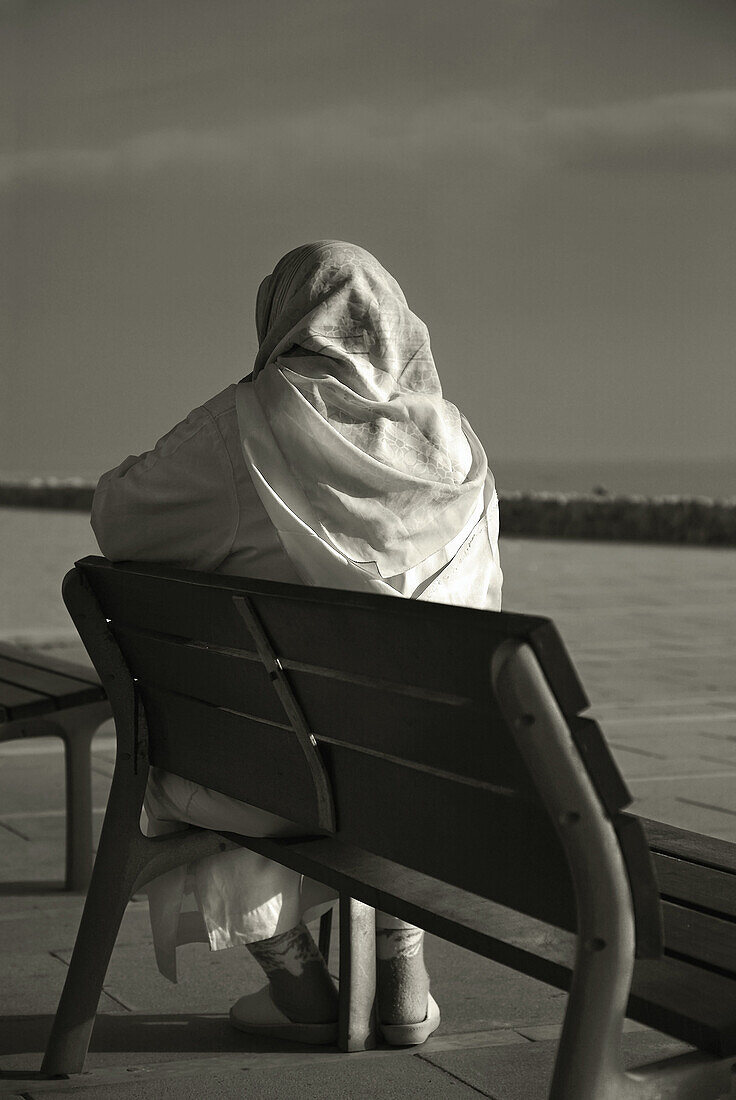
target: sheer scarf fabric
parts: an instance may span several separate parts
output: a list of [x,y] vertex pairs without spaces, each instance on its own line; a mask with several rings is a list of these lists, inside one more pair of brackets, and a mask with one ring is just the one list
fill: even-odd
[[497,500],[483,447],[455,406],[443,398],[425,324],[412,313],[398,284],[366,250],[342,242],[326,241],[300,247],[284,257],[259,289],[255,317],[260,344],[252,375],[238,385],[236,399],[245,459],[259,494],[289,556],[305,583],[376,591],[462,603],[467,601],[436,594],[447,587],[441,573],[472,538],[477,559],[472,606],[500,606],[500,573],[497,548]]

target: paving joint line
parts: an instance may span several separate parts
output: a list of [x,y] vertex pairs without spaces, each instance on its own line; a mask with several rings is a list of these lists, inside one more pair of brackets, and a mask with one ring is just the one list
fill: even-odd
[[732,816],[736,816],[736,810],[731,809],[687,798],[680,796],[676,796],[675,801],[691,805],[697,807],[714,811]]
[[25,841],[30,841],[30,837],[21,832],[21,831],[6,823],[5,820],[0,819],[0,827],[6,829],[7,831]]
[[[4,824],[7,820],[14,820],[26,818],[51,818],[66,817],[67,813],[66,809],[59,809],[57,810],[25,811],[16,811],[8,813],[3,813],[0,817],[0,824]],[[91,812],[94,814],[104,814],[106,807],[93,807]]]
[[670,775],[656,776],[626,776],[626,784],[648,782],[658,782],[684,780],[694,780],[717,779],[731,778],[736,776],[736,771],[727,770],[729,771],[723,771],[703,773],[674,773]]
[[417,1060],[455,1081],[468,1088],[489,1100],[502,1100],[498,1096],[481,1089],[467,1081],[450,1070],[432,1061],[430,1056],[417,1052],[415,1056]]
[[667,755],[643,749],[623,743],[614,741],[609,738],[607,740],[609,746],[620,751],[628,752],[654,759],[664,760],[669,759]]
[[[132,1013],[136,1011],[134,1007],[127,1004],[109,990],[107,986],[103,984],[102,991],[106,996],[121,1007],[127,1012]],[[68,968],[69,964],[63,956],[61,950],[53,950],[48,953]]]

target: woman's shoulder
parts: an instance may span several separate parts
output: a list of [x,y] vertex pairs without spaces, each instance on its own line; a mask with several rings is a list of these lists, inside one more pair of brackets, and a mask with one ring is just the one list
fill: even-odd
[[201,408],[204,411],[217,421],[229,415],[235,415],[236,385],[231,384],[206,402]]
[[231,384],[204,404],[201,409],[202,414],[214,428],[221,444],[223,444],[229,455],[236,481],[240,480],[243,464],[241,443],[236,404],[236,396],[237,384]]
[[235,386],[231,385],[194,410],[161,437],[151,449],[138,455],[131,455],[116,467],[101,476],[97,489],[98,494],[123,478],[129,487],[134,480],[154,475],[171,477],[175,470],[194,464],[200,477],[204,476],[208,455],[211,461],[220,451],[229,450],[230,437],[237,423],[235,409]]

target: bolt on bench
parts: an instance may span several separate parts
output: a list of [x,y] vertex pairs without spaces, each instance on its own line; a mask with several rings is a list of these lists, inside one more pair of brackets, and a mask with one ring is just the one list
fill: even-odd
[[[580,716],[589,703],[554,625],[542,618],[282,584],[86,558],[65,579],[64,598],[111,700],[118,730],[117,764],[90,890],[43,1067],[46,1073],[75,1073],[82,1069],[104,976],[127,901],[136,889],[177,864],[239,843],[332,886],[341,894],[340,1047],[347,1051],[374,1046],[375,972],[372,909],[377,907],[486,957],[570,992],[550,1095],[554,1100],[713,1099],[727,1093],[736,1049],[736,847],[638,819],[622,811],[631,800],[596,722]],[[144,838],[138,824],[150,763],[303,824],[305,838],[277,841],[188,829],[171,837]],[[694,1053],[625,1073],[619,1050],[624,1015],[692,1044]]]
[[97,677],[92,669],[15,646],[0,643],[0,742],[27,738],[57,736],[63,739],[66,769],[66,890],[83,891],[88,887],[93,862],[90,757],[91,740],[96,731],[111,715],[111,709]]

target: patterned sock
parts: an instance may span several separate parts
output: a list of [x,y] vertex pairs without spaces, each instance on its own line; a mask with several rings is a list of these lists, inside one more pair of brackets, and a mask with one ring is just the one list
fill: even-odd
[[301,922],[295,928],[266,940],[248,944],[248,950],[264,971],[269,980],[271,996],[275,1004],[292,1022],[307,1023],[327,1023],[337,1019],[338,993],[317,946],[305,925]]
[[391,921],[394,927],[381,927],[382,920],[380,915],[377,919],[376,944],[378,975],[378,1014],[383,1023],[394,1024],[419,1023],[426,1018],[428,1005],[429,979],[424,963],[423,950],[424,934],[422,930],[403,922]]

